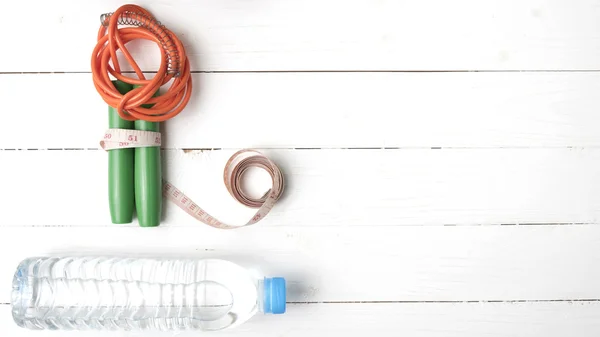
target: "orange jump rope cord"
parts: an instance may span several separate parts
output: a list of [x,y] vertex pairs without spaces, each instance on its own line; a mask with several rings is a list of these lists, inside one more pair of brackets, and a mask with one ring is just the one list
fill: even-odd
[[[188,103],[191,96],[192,82],[189,63],[183,45],[176,35],[162,25],[144,8],[134,5],[124,5],[111,14],[102,16],[102,24],[98,33],[98,41],[92,55],[91,66],[94,84],[97,90],[105,102],[109,105],[116,108],[121,118],[131,121],[139,119],[151,122],[161,122],[169,119],[180,113]],[[156,75],[150,80],[146,79],[140,68],[126,48],[126,43],[136,39],[143,39],[153,41],[157,44],[161,51],[161,63]],[[121,51],[129,64],[134,70],[138,78],[127,77],[121,73],[121,68],[116,54],[117,50]],[[131,84],[140,86],[123,95],[114,88],[109,75],[113,76],[118,80]],[[172,80],[169,90],[156,97],[152,97],[162,85],[166,84]],[[143,104],[153,104],[152,108],[143,108]],[[132,27],[118,28],[119,25],[136,26]]]

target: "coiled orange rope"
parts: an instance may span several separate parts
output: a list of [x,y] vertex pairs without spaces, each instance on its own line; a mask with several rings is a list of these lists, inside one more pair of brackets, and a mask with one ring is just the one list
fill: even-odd
[[[124,5],[111,14],[106,14],[101,17],[102,24],[98,33],[98,41],[92,55],[91,66],[94,84],[97,90],[105,102],[109,105],[116,108],[120,117],[126,120],[134,120],[139,119],[151,122],[162,122],[175,116],[181,112],[190,100],[192,88],[192,79],[190,75],[190,67],[183,45],[176,35],[162,25],[145,9],[136,5]],[[161,63],[155,77],[147,81],[142,71],[127,49],[125,44],[136,39],[143,39],[153,41],[157,44],[161,51]],[[129,64],[135,72],[138,78],[128,77],[122,74],[117,55],[117,50],[121,51]],[[111,81],[110,75],[123,82],[139,86],[123,95],[116,90]],[[152,97],[162,85],[166,84],[173,80],[168,90],[157,97]],[[120,25],[128,25],[137,27],[117,27]],[[152,104],[151,108],[141,106],[146,104]]]

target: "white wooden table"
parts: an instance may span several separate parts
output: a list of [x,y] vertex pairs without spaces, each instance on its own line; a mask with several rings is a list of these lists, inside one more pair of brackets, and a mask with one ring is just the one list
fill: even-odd
[[[93,88],[89,66],[101,13],[115,10],[122,1],[4,1],[1,20],[0,93],[2,99],[0,241],[0,336],[126,336],[142,334],[33,332],[16,327],[10,313],[10,287],[15,265],[26,256],[54,254],[133,254],[227,258],[289,279],[288,312],[281,316],[260,316],[224,335],[231,336],[506,336],[597,336],[600,332],[600,110],[600,0],[326,0],[137,0],[183,40],[191,58],[196,90],[184,113],[164,125],[164,176],[220,218],[239,223],[253,213],[231,199],[222,185],[221,172],[227,158],[239,148],[257,148],[279,163],[287,178],[286,195],[266,219],[253,227],[232,231],[216,230],[198,223],[172,205],[164,204],[165,219],[159,229],[110,224],[106,189],[107,157],[97,143],[107,125],[106,106]],[[145,70],[155,70],[159,61],[155,47],[145,44],[132,47]],[[259,191],[269,186],[266,177],[255,171],[250,189]]]

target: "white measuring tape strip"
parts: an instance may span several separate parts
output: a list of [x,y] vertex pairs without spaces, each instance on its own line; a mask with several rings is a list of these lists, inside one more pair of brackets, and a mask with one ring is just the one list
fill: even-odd
[[146,147],[161,146],[161,132],[154,132],[137,130],[121,129],[110,129],[105,132],[103,139],[100,143],[101,148],[106,150],[141,147]]
[[[212,227],[223,229],[233,229],[257,223],[269,213],[283,192],[284,188],[284,180],[283,175],[277,165],[261,153],[254,150],[247,149],[236,152],[226,163],[223,176],[225,185],[231,196],[245,206],[258,209],[252,218],[245,224],[241,226],[233,226],[220,221],[205,211],[181,191],[170,183],[163,179],[163,195],[193,217],[198,220]],[[110,129],[105,132],[104,139],[99,143],[102,149],[107,150],[142,147],[159,147],[161,143],[161,134],[157,132],[123,129]],[[246,195],[241,187],[241,178],[247,169],[258,166],[268,172],[272,179],[272,187],[260,198],[256,199]]]

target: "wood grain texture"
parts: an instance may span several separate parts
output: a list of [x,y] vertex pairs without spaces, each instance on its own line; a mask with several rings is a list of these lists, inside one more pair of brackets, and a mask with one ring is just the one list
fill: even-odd
[[[37,255],[83,254],[206,257],[225,258],[288,280],[289,311],[284,316],[261,316],[224,335],[229,336],[414,336],[418,337],[489,336],[597,336],[600,329],[600,270],[594,268],[600,260],[600,134],[597,130],[600,84],[600,7],[598,1],[402,0],[304,0],[137,0],[183,40],[189,54],[196,88],[189,106],[180,116],[164,124],[164,176],[219,219],[240,225],[254,213],[233,201],[222,185],[222,167],[236,148],[258,148],[279,164],[286,176],[286,193],[269,216],[254,227],[226,232],[202,225],[169,203],[165,203],[163,225],[152,229],[110,224],[107,197],[107,155],[96,148],[107,124],[106,107],[92,86],[89,64],[101,15],[123,4],[120,0],[56,0],[3,3],[4,52],[0,56],[0,89],[3,99],[3,129],[0,135],[0,290],[0,336],[28,337],[58,335],[21,329],[12,322],[9,303],[12,274],[21,259]],[[130,47],[143,69],[153,72],[159,65],[156,47],[142,43]],[[253,171],[246,188],[256,195],[270,186],[266,175]],[[108,336],[90,332],[78,336]]]
[[[204,226],[183,228],[179,227],[138,228],[115,226],[104,228],[62,227],[2,227],[1,234],[0,289],[10,290],[12,277],[19,262],[26,257],[69,254],[181,257],[201,258],[205,257],[222,258],[262,271],[265,275],[285,277],[288,284],[288,302],[342,302],[403,301],[476,301],[549,300],[600,300],[600,290],[592,280],[600,280],[600,269],[591,267],[599,262],[600,226],[591,225],[569,226],[477,226],[455,227],[261,227],[230,231],[217,230]],[[8,303],[10,294],[6,291],[0,294],[0,303]]]
[[[233,148],[256,147],[263,148],[412,147],[596,147],[600,145],[600,135],[596,127],[597,112],[600,108],[597,94],[600,90],[600,73],[276,73],[248,74],[195,74],[196,91],[189,106],[178,116],[163,124],[164,148]],[[5,128],[0,135],[0,148],[97,148],[99,140],[107,126],[107,107],[95,90],[89,74],[29,75],[0,75],[0,92],[10,99],[4,101],[4,123],[15,127]],[[31,91],[36,93],[35,100],[30,97]]]
[[[140,0],[135,2],[147,8],[182,39],[190,56],[193,70],[216,71],[315,70],[529,70],[600,69],[600,8],[595,0],[568,1],[564,0],[486,1],[473,0],[379,1],[362,0],[349,2],[341,0],[329,1],[266,0],[252,1]],[[100,14],[114,10],[124,2],[115,0],[90,1],[56,0],[29,2],[10,1],[3,9],[5,13],[20,13],[6,16],[2,21],[2,28],[19,27],[19,34],[6,34],[3,41],[9,52],[4,54],[0,72],[89,71],[90,55],[96,40]],[[137,47],[136,58],[144,69],[157,69],[158,55],[155,46],[145,45]]]
[[[451,337],[527,337],[536,336],[559,337],[566,336],[595,337],[599,328],[600,303],[594,302],[559,302],[557,303],[454,303],[350,304],[300,304],[288,305],[288,313],[280,316],[257,316],[235,330],[219,332],[222,336],[267,337],[299,337],[309,336],[313,337],[339,335],[354,336],[363,336],[376,332],[378,336]],[[57,332],[43,331],[31,331],[19,328],[12,321],[9,306],[0,304],[0,334],[4,336],[19,337],[48,337],[57,336]],[[100,337],[113,336],[117,337],[140,336],[140,333],[114,332],[109,334],[101,332],[72,332],[63,336]],[[149,337],[170,336],[170,333],[160,333],[144,332],[143,336]],[[185,332],[176,335],[183,337],[198,336],[198,332]]]
[[[286,177],[287,186],[283,197],[266,219],[257,226],[313,226],[318,228],[334,226],[469,225],[570,223],[596,223],[600,216],[600,176],[596,173],[600,163],[600,151],[573,149],[514,149],[458,150],[270,150],[262,152],[279,164]],[[111,226],[107,198],[107,155],[102,151],[0,151],[0,162],[7,163],[0,178],[4,193],[0,204],[1,226]],[[197,151],[165,150],[163,154],[163,176],[215,217],[233,224],[244,224],[255,212],[235,202],[223,186],[222,169],[234,150],[214,151]],[[172,204],[165,202],[163,226],[199,226],[198,222]],[[247,180],[249,189],[259,196],[270,187],[269,181],[256,174]]]

